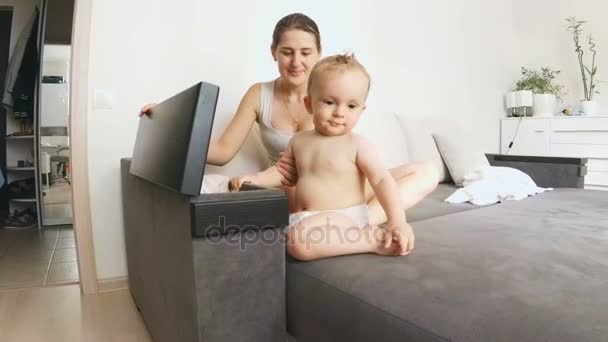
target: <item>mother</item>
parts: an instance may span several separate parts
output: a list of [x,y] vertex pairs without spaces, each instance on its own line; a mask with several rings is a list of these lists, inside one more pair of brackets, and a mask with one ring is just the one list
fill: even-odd
[[[297,132],[314,129],[312,118],[306,110],[303,99],[306,95],[307,80],[312,69],[321,56],[321,39],[317,24],[309,17],[299,12],[283,17],[276,25],[272,36],[271,53],[274,60],[277,64],[280,76],[276,80],[253,84],[244,95],[232,120],[220,138],[210,144],[207,162],[213,165],[221,166],[229,162],[243,145],[255,122],[259,124],[261,138],[271,163],[276,163],[293,135]],[[398,184],[404,209],[411,207],[422,199],[436,187],[438,178],[435,168],[429,163],[412,163],[391,169],[390,172]],[[379,224],[386,221],[386,215],[368,183],[366,189],[366,200],[368,204],[371,224]],[[292,166],[293,161],[281,159],[280,166],[288,184],[298,178]],[[295,187],[285,186],[291,204],[295,196]],[[152,108],[153,104],[143,107],[140,115]]]

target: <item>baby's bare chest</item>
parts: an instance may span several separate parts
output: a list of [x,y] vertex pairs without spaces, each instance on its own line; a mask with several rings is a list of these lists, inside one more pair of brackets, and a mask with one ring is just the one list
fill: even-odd
[[356,149],[353,144],[347,141],[337,140],[315,141],[311,139],[311,141],[305,141],[294,149],[294,154],[300,176],[304,176],[306,173],[323,174],[328,174],[333,176],[337,176],[344,173],[358,173],[358,169],[356,163]]

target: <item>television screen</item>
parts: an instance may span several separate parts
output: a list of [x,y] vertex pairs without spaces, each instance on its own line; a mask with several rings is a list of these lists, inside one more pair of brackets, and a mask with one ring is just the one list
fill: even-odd
[[141,117],[137,134],[130,170],[131,174],[186,195],[198,196],[200,192],[218,97],[219,93],[219,87],[205,82],[201,82],[193,86],[153,107],[149,114]]

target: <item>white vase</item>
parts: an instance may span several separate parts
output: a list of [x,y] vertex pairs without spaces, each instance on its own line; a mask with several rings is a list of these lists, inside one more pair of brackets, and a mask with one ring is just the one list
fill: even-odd
[[595,101],[581,101],[582,110],[585,115],[592,116],[596,114],[597,108],[597,102]]
[[552,94],[534,94],[533,107],[533,116],[543,117],[552,116],[554,115],[556,104],[556,96]]

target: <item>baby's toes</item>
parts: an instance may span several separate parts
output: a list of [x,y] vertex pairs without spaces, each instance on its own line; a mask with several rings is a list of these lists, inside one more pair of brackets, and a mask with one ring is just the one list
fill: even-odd
[[386,256],[393,255],[399,255],[398,251],[399,249],[399,245],[395,243],[391,243],[388,248],[383,245],[385,244],[380,244],[378,245],[376,250],[376,254]]

